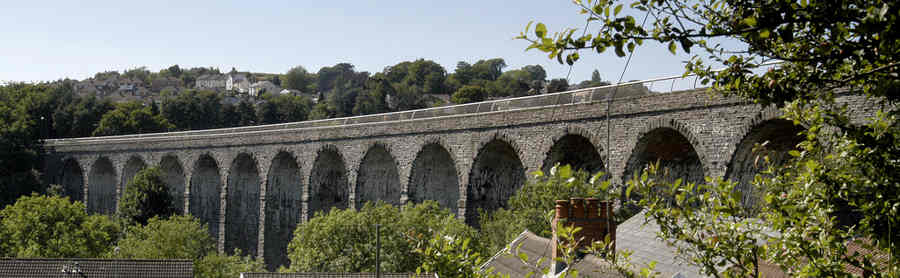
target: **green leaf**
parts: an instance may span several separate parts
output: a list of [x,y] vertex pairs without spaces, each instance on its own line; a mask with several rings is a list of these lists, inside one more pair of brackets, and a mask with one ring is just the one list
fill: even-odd
[[676,54],[676,50],[677,48],[674,42],[675,41],[670,41],[668,47],[669,51],[673,54]]
[[518,255],[519,259],[524,262],[527,262],[529,257],[528,256],[527,254],[523,252],[519,252]]
[[546,35],[547,30],[545,25],[542,23],[538,23],[535,28],[535,35],[539,38],[544,38]]
[[560,177],[564,179],[567,179],[571,177],[573,172],[571,166],[567,164],[562,166],[558,169],[559,178]]
[[620,4],[616,6],[614,11],[614,15],[616,15],[617,16],[621,11],[623,7],[623,6],[624,5]]
[[757,25],[757,20],[753,17],[747,17],[742,20],[742,22],[746,25],[750,27],[753,27]]

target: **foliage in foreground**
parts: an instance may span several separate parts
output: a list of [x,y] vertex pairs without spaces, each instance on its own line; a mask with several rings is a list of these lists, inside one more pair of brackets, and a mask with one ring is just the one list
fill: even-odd
[[444,236],[436,233],[434,236],[426,241],[420,242],[415,251],[423,256],[422,264],[416,269],[416,273],[434,273],[441,277],[474,278],[489,278],[508,277],[508,275],[502,276],[494,273],[493,269],[482,270],[481,266],[490,258],[490,254],[485,255],[474,250],[470,247],[471,239],[467,238],[455,238]]
[[[375,225],[380,223],[382,272],[411,272],[421,265],[423,258],[422,254],[414,252],[418,244],[435,236],[443,236],[460,239],[473,238],[477,233],[458,219],[446,209],[440,208],[436,202],[427,201],[420,204],[408,204],[398,207],[383,203],[368,203],[358,210],[350,209],[333,209],[328,213],[319,213],[307,222],[299,225],[288,248],[288,256],[291,261],[289,272],[374,272],[376,246]],[[475,250],[482,250],[476,242],[471,247]]]
[[[206,278],[224,278],[239,277],[241,272],[265,272],[265,266],[261,259],[254,259],[250,256],[228,255],[218,253],[213,250],[201,259],[194,261],[194,273],[195,277]],[[233,254],[240,254],[240,250],[235,250]]]
[[164,181],[162,171],[157,167],[149,167],[138,171],[133,179],[129,181],[121,201],[120,200],[119,216],[130,223],[135,223],[140,225],[149,223],[147,221],[153,217],[159,216],[164,218],[177,213],[174,203],[175,199],[171,194],[168,187]]
[[55,196],[42,196],[34,195],[19,198],[15,204],[7,206],[0,213],[0,257],[41,258],[56,258],[75,257],[84,258],[99,257],[107,253],[114,244],[120,232],[119,226],[111,219],[104,215],[88,215],[85,211],[85,206],[79,202],[70,202],[68,198]]
[[[608,49],[623,57],[647,40],[667,44],[670,51],[703,51],[686,64],[687,73],[697,74],[703,84],[711,83],[715,91],[749,98],[755,102],[782,108],[785,117],[804,127],[805,140],[791,154],[793,160],[782,166],[777,165],[753,181],[755,185],[765,191],[760,214],[750,214],[742,208],[732,182],[708,179],[706,183],[688,184],[663,182],[644,174],[631,183],[634,189],[649,194],[640,204],[649,208],[648,215],[660,224],[664,238],[680,242],[679,251],[685,254],[709,276],[754,276],[761,258],[767,260],[791,276],[809,277],[845,277],[855,275],[897,277],[900,273],[897,265],[900,215],[900,125],[897,121],[900,84],[900,2],[879,0],[841,1],[792,1],[672,0],[632,1],[631,6],[651,20],[645,29],[630,13],[622,13],[624,5],[616,1],[574,1],[589,21],[602,25],[595,32],[578,36],[573,28],[551,35],[544,24],[536,24],[532,35],[528,26],[520,38],[530,41],[531,46],[571,65],[579,59],[578,49],[589,49],[601,53]],[[863,119],[861,111],[849,111],[838,99],[839,93],[848,92],[866,96],[875,112],[873,117]],[[857,245],[870,252],[848,252],[848,245]],[[781,63],[765,70],[769,61]],[[722,70],[712,70],[718,63],[726,67]],[[671,199],[652,194],[660,192]]]
[[548,238],[552,237],[551,222],[555,208],[555,200],[567,200],[573,197],[594,197],[602,200],[611,198],[608,192],[609,182],[602,179],[605,174],[601,172],[596,173],[593,177],[589,177],[588,173],[583,171],[575,171],[568,165],[557,165],[546,174],[540,171],[534,172],[532,178],[508,200],[508,207],[499,209],[481,218],[480,223],[481,230],[480,237],[486,247],[495,252],[500,250],[526,229],[542,237]]
[[147,224],[128,227],[124,237],[118,242],[117,247],[111,256],[118,258],[163,259],[184,259],[197,260],[215,249],[215,242],[210,236],[206,225],[201,224],[197,219],[189,215],[181,216],[176,215],[165,219],[158,217],[150,218]]

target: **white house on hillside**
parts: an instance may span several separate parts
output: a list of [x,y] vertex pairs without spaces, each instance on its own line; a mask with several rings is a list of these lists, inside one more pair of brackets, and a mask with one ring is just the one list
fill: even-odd
[[250,82],[247,74],[243,73],[230,73],[227,77],[225,90],[235,91],[241,93],[248,93],[250,88]]

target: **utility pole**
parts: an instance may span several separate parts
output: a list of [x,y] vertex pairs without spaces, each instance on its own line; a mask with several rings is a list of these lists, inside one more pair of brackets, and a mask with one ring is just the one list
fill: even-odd
[[375,268],[376,278],[381,278],[380,267],[380,246],[381,248],[380,241],[380,224],[375,224],[376,230],[376,257],[375,255],[376,266]]

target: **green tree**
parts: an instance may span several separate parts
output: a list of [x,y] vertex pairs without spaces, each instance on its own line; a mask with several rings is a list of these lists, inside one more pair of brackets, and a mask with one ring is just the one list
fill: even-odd
[[592,72],[591,79],[583,81],[577,85],[580,86],[578,87],[585,88],[596,87],[610,85],[611,83],[603,80],[599,72],[600,71],[596,69]]
[[471,67],[474,72],[474,79],[478,79],[490,81],[497,80],[503,72],[502,71],[507,65],[502,58],[492,58],[494,59],[483,60],[479,60]]
[[[299,225],[288,248],[291,262],[289,272],[374,272],[375,238],[375,224],[381,224],[382,262],[382,270],[386,272],[411,272],[421,265],[423,259],[421,254],[413,252],[421,240],[426,241],[436,234],[456,238],[474,238],[475,231],[460,221],[446,209],[441,209],[436,202],[429,201],[418,205],[408,204],[401,207],[396,207],[382,203],[367,203],[358,211],[351,209],[333,209],[327,214],[319,213],[309,221]],[[475,250],[480,250],[477,246],[472,243]]]
[[180,93],[173,98],[165,98],[162,105],[162,115],[178,128],[178,130],[195,130],[217,128],[222,126],[221,122],[222,116],[222,96],[216,92],[210,91],[187,90]]
[[33,194],[18,199],[15,204],[7,206],[0,213],[0,256],[7,257],[50,258],[85,258],[98,257],[108,252],[118,237],[120,230],[119,226],[106,215],[87,215],[85,206],[79,202],[70,202],[68,198],[55,196],[41,196]]
[[224,104],[222,112],[222,127],[233,127],[240,126],[241,116],[238,111],[237,105],[229,104]]
[[361,94],[357,96],[356,104],[353,110],[353,114],[360,115],[382,113],[391,111],[387,101],[388,97],[397,95],[395,89],[386,78],[384,78],[382,73],[377,73],[368,83],[368,89]]
[[37,170],[40,164],[40,143],[39,119],[29,113],[30,99],[32,94],[44,89],[28,85],[13,84],[13,85],[0,87],[0,206],[5,206],[12,203],[21,196],[42,191],[41,181]]
[[[849,277],[847,265],[858,267],[868,276],[899,276],[896,263],[875,261],[871,255],[848,252],[848,243],[858,244],[876,253],[887,254],[893,262],[900,254],[897,249],[900,233],[895,232],[900,216],[900,177],[897,173],[900,156],[900,124],[896,122],[900,67],[900,4],[896,1],[672,1],[636,1],[630,6],[647,14],[651,22],[641,25],[615,1],[577,1],[578,8],[593,22],[603,24],[595,33],[577,36],[572,28],[550,36],[544,23],[535,25],[533,36],[529,27],[520,37],[531,42],[530,48],[536,48],[570,64],[579,60],[578,49],[590,49],[600,53],[612,48],[620,58],[647,40],[663,43],[672,52],[703,51],[686,63],[686,70],[699,76],[702,82],[721,94],[745,97],[763,105],[774,105],[783,108],[785,117],[803,126],[805,139],[791,154],[794,159],[755,178],[754,185],[765,191],[760,214],[750,214],[739,206],[732,182],[712,180],[702,185],[660,182],[645,174],[632,181],[633,188],[668,192],[666,199],[652,193],[641,202],[660,225],[665,237],[686,242],[679,249],[711,276],[725,271],[734,276],[753,275],[759,257],[773,262],[792,276]],[[854,115],[837,101],[842,92],[864,95],[876,103],[874,116],[864,121],[850,121]],[[782,62],[766,71],[766,62]],[[765,240],[767,245],[757,246],[756,240]],[[724,70],[711,70],[722,63]],[[745,229],[736,234],[734,226]]]
[[238,121],[238,126],[250,126],[258,124],[258,119],[256,116],[256,108],[250,102],[246,100],[242,100],[242,101],[238,103],[237,111],[240,118],[239,123]]
[[551,93],[567,91],[569,89],[569,85],[567,80],[563,78],[559,78],[555,79],[552,79],[547,86],[547,93]]
[[175,206],[175,198],[171,194],[168,187],[163,179],[163,172],[157,167],[149,167],[138,171],[133,179],[129,181],[122,199],[119,203],[119,213],[120,217],[131,223],[146,224],[149,219],[153,217],[162,217],[164,218],[177,213]]
[[299,90],[305,92],[310,92],[313,85],[315,81],[315,76],[307,71],[303,66],[297,66],[292,68],[280,77],[280,84],[282,84],[282,87],[289,89],[294,89]]
[[481,86],[471,85],[465,85],[457,91],[451,96],[451,102],[459,104],[477,102],[484,101],[486,94],[485,90]]
[[[146,84],[149,84],[152,78],[152,73],[143,66],[132,69],[125,70],[123,74],[121,74],[122,77],[127,78],[140,80]],[[118,75],[117,71],[115,75]]]
[[117,248],[111,253],[111,257],[120,258],[151,259],[188,259],[197,261],[215,249],[215,242],[210,236],[206,225],[189,215],[180,216],[176,215],[166,218],[161,218],[157,216],[148,219],[147,223],[129,227],[124,236],[117,244]]
[[162,132],[172,130],[175,127],[161,114],[154,115],[150,106],[136,101],[117,104],[115,109],[104,114],[92,135],[97,136]]

